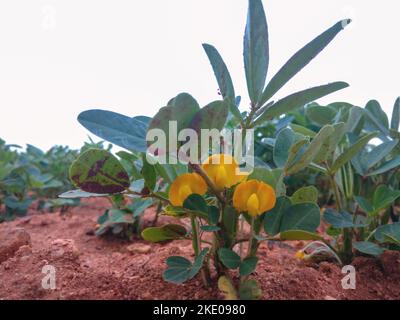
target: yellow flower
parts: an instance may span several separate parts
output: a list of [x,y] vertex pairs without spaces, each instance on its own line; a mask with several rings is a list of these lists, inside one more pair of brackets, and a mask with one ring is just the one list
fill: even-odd
[[233,197],[233,204],[236,209],[240,212],[246,212],[254,217],[270,210],[274,208],[276,203],[276,195],[274,189],[269,185],[263,182],[255,180],[251,180],[249,181],[240,183],[236,188]]
[[306,255],[304,251],[300,250],[301,251],[297,251],[295,255],[296,258],[300,260],[304,260]]
[[207,186],[205,182],[201,176],[196,173],[190,173],[179,176],[172,184],[169,193],[169,199],[172,205],[177,207],[181,207],[186,199],[191,195],[194,194],[204,195],[207,191]]
[[246,174],[239,174],[239,166],[233,157],[229,155],[218,154],[210,156],[203,164],[202,168],[216,187],[218,191],[222,191],[225,188],[229,188],[245,180],[247,176]]

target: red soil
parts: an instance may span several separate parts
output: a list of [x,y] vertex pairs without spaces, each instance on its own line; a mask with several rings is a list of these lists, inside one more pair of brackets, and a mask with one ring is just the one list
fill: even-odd
[[[183,285],[177,286],[163,281],[162,273],[165,268],[165,259],[171,255],[181,255],[193,259],[191,241],[181,241],[164,244],[150,244],[137,240],[131,243],[108,238],[98,238],[92,234],[98,217],[108,205],[104,200],[87,200],[85,206],[72,209],[67,214],[39,214],[32,211],[28,217],[0,225],[0,299],[223,299],[216,288],[203,289],[198,277]],[[298,243],[289,243],[271,248],[264,244],[259,249],[260,260],[254,277],[261,283],[264,299],[400,299],[400,252],[386,252],[379,261],[371,258],[357,257],[353,263],[357,271],[357,290],[344,290],[341,285],[341,280],[345,276],[338,265],[325,262],[318,265],[308,266],[294,258],[294,254],[302,244]],[[46,290],[42,288],[42,267],[48,264],[56,268],[56,290]],[[171,218],[161,216],[159,223],[171,222]],[[153,210],[148,210],[145,218],[152,218]]]

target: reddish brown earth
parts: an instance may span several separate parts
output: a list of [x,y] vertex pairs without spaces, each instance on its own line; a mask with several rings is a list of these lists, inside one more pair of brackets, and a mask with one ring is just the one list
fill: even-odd
[[[164,282],[161,274],[165,268],[165,259],[171,255],[182,255],[193,259],[191,241],[182,241],[163,244],[149,244],[139,240],[130,243],[108,238],[99,238],[93,235],[97,218],[109,204],[101,200],[87,200],[84,206],[72,209],[67,214],[39,214],[31,211],[28,217],[0,225],[0,299],[223,299],[216,288],[203,289],[200,280],[196,278],[183,285],[178,286]],[[302,244],[298,243],[289,243],[271,248],[264,244],[260,247],[260,261],[254,276],[261,283],[264,299],[400,299],[400,252],[386,252],[379,261],[374,259],[361,257],[356,258],[353,264],[357,271],[357,290],[342,290],[341,280],[344,276],[339,266],[325,262],[318,265],[308,266],[294,258],[294,254]],[[56,268],[56,290],[46,290],[42,288],[42,268],[49,264]],[[167,221],[171,222],[170,218],[160,217],[159,224]],[[151,209],[146,214],[146,219],[151,219],[153,214]]]

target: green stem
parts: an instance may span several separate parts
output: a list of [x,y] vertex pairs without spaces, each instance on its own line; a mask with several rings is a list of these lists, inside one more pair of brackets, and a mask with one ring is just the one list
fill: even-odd
[[[159,200],[162,201],[167,202],[170,206],[171,204],[171,202],[166,198],[160,195],[154,193],[151,193],[145,197],[151,198],[151,197]],[[128,194],[133,195],[141,197],[143,197],[143,194],[134,191],[128,190],[127,189],[126,194]]]
[[[352,233],[350,228],[344,228],[343,231],[343,242],[342,255],[342,259],[344,263],[348,263],[351,261],[353,253],[352,254],[353,249],[352,244]],[[329,176],[332,187],[334,191],[337,208],[339,212],[342,212],[343,208],[339,190],[337,184],[335,180],[335,176],[336,175],[333,174],[329,175]]]
[[253,246],[254,234],[254,230],[255,218],[253,217],[251,217],[251,225],[249,241],[248,249],[247,253],[247,257],[251,257],[253,253]]
[[[193,235],[192,240],[192,244],[196,258],[200,255],[201,249],[201,240],[199,236],[199,231],[198,222],[195,217],[192,214],[190,218],[191,219],[192,233]],[[209,286],[209,275],[208,268],[204,267],[203,267],[201,271],[201,276],[204,286],[207,287]]]
[[162,210],[162,201],[159,201],[159,202],[157,206],[155,217],[152,224],[153,226],[157,226],[156,225],[158,221],[159,216]]
[[195,173],[199,174],[204,180],[208,186],[218,199],[221,203],[221,204],[225,204],[226,201],[222,195],[217,189],[213,182],[212,182],[208,176],[200,166],[196,164],[189,163],[189,165]]

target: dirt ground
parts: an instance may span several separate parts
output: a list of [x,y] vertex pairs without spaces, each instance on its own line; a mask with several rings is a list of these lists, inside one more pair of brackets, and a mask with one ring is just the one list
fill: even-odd
[[[39,214],[33,211],[27,217],[18,219],[12,222],[0,224],[0,299],[168,299],[223,299],[216,288],[203,289],[199,277],[179,286],[165,282],[162,278],[166,258],[171,255],[181,255],[193,259],[191,241],[179,241],[162,244],[151,244],[138,240],[131,242],[93,236],[97,219],[108,205],[108,201],[96,199],[86,200],[84,206],[71,209],[66,213]],[[341,285],[341,280],[345,276],[338,265],[325,262],[319,265],[307,266],[293,255],[303,243],[289,243],[279,246],[269,247],[264,243],[259,249],[260,260],[254,277],[261,283],[264,299],[272,300],[291,299],[322,299],[326,300],[345,299],[400,299],[400,252],[386,252],[380,260],[362,257],[356,258],[353,263],[357,272],[357,290],[344,290]],[[56,275],[56,290],[43,289],[42,280],[46,275],[41,271],[45,265],[55,266]],[[169,217],[160,217],[159,224],[171,221]],[[146,214],[149,220],[154,213],[150,209]]]

